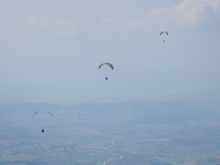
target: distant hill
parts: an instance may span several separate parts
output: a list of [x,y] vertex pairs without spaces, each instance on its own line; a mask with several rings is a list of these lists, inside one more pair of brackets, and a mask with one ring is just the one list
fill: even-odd
[[78,104],[69,106],[49,104],[45,103],[31,104],[22,104],[4,105],[0,106],[0,114],[14,114],[19,113],[30,118],[33,112],[38,111],[50,111],[56,114],[65,116],[65,115],[70,117],[73,116],[78,120],[91,122],[92,121],[96,122],[100,120],[104,120],[113,122],[117,122],[131,124],[152,124],[179,123],[193,121],[215,121],[220,119],[220,112],[206,107],[198,106],[195,104],[186,103],[170,102],[120,102],[116,103],[92,103]]
[[83,104],[75,105],[68,108],[78,111],[81,116],[85,115],[96,118],[97,116],[108,119],[109,118],[120,121],[127,121],[135,123],[145,124],[160,123],[174,123],[190,121],[207,120],[216,120],[220,119],[220,113],[210,109],[202,108],[198,106],[190,104],[182,103],[158,103],[130,102],[124,102],[120,103],[113,103],[91,104]]
[[205,90],[190,92],[179,94],[172,94],[164,96],[168,100],[186,100],[197,101],[201,100],[220,102],[220,89],[216,88],[218,89],[213,89]]

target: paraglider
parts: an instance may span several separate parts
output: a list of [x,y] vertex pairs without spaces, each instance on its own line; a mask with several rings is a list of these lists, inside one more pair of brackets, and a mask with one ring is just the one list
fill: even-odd
[[50,112],[42,112],[38,111],[36,112],[32,115],[32,119],[37,115],[40,113],[46,113],[50,115],[54,118],[56,117]]
[[166,35],[170,34],[166,31],[163,31],[159,34],[162,35],[164,33],[168,34]]
[[[113,70],[114,70],[114,68],[112,64],[110,63],[106,63],[108,62],[102,64],[97,68],[99,69],[104,65],[105,65],[109,67]],[[108,80],[108,77],[104,78],[107,80]]]
[[[50,112],[42,112],[38,111],[32,114],[32,119],[33,119],[40,114],[47,114],[54,118],[56,117]],[[42,133],[44,133],[44,129],[42,127]]]
[[[169,34],[167,31],[163,31],[159,34],[161,35],[165,33],[166,35],[170,35]],[[165,40],[164,41],[165,43]]]
[[107,65],[108,66],[113,70],[114,68],[112,64],[108,63],[104,63],[100,65],[98,69],[100,69],[103,65]]

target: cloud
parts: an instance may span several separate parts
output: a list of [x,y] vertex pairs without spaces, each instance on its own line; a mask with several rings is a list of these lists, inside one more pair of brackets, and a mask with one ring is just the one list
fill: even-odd
[[54,35],[58,37],[72,37],[78,34],[81,24],[73,18],[74,19],[67,18],[63,18],[46,16],[45,18],[37,16],[32,16],[26,20],[26,28],[28,28],[32,30],[35,29],[39,30],[39,31],[44,29],[45,30]]
[[149,20],[154,24],[158,22],[169,23],[177,24],[185,26],[194,26],[198,24],[200,22],[207,16],[207,12],[211,10],[213,12],[217,14],[220,14],[220,0],[183,0],[183,1],[176,5],[169,8],[156,8],[151,10],[148,14]]
[[55,35],[59,36],[60,37],[71,37],[78,34],[78,32],[80,28],[80,23],[74,22],[75,21],[63,20],[59,20],[61,21],[57,21],[54,27],[55,27],[54,29]]
[[108,28],[113,30],[114,28],[114,30],[119,29],[117,30],[122,29],[136,29],[136,30],[143,27],[145,25],[145,21],[144,20],[140,20],[124,19],[120,19],[122,20],[116,19],[103,19],[101,23],[105,28],[108,27]]
[[139,30],[146,25],[146,20],[140,16],[147,14],[143,14],[138,6],[135,7],[129,3],[113,2],[109,2],[105,1],[101,2],[91,2],[87,0],[73,0],[53,0],[51,1],[47,1],[43,6],[38,2],[33,3],[28,1],[27,3],[20,3],[17,5],[13,3],[4,7],[4,3],[0,3],[1,4],[1,8],[5,8],[5,10],[0,10],[0,35],[5,37],[10,36],[25,36],[29,37],[38,36],[43,36],[47,37],[52,36],[66,38],[72,37],[74,38],[81,35],[94,35],[97,31],[101,31],[105,34],[109,35],[109,32],[117,32],[127,30]]
[[34,16],[28,19],[27,20],[27,24],[35,24],[44,20],[45,19],[40,17]]
[[131,21],[130,19],[128,22],[128,26],[132,28],[138,28],[142,27],[145,23],[145,21],[141,20]]

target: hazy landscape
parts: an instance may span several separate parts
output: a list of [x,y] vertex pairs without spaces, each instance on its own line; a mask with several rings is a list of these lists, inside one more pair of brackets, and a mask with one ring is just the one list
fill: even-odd
[[[44,103],[34,104],[25,104],[1,105],[0,118],[1,122],[0,129],[0,164],[7,165],[16,164],[35,164],[56,165],[66,164],[105,165],[199,165],[220,165],[220,111],[217,110],[219,105],[217,101],[215,108],[209,109],[204,108],[197,103],[161,102],[131,102],[109,103],[98,103],[78,104],[69,106],[48,104]],[[48,117],[46,113],[32,120],[31,116],[37,110],[50,111],[55,115],[55,119]],[[41,128],[45,128],[45,132],[41,133]]]
[[0,0],[0,165],[220,165],[220,35],[220,0],[83,0]]

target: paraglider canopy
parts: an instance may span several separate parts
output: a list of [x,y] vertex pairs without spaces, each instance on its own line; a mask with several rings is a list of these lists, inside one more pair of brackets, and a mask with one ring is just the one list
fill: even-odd
[[[46,120],[46,123],[44,119],[46,119],[49,117],[50,119],[51,117],[54,118],[56,117],[50,112],[44,112],[38,111],[32,114],[32,118],[34,121],[35,117],[41,120],[39,121],[38,119],[38,124],[42,125],[41,126],[41,132],[44,133],[44,129],[46,124],[44,124],[49,122]],[[36,117],[37,116],[38,116],[39,114],[40,118]],[[43,116],[43,119],[42,118]]]
[[164,33],[168,35],[169,33],[167,31],[163,31],[159,34],[162,35]]
[[[166,35],[170,34],[166,31],[163,31],[161,32],[160,33],[161,36],[164,32]],[[165,43],[165,40],[164,41]]]
[[42,112],[38,111],[36,112],[32,115],[32,119],[37,115],[40,113],[46,113],[50,115],[54,118],[56,117],[50,112]]
[[112,64],[108,63],[104,63],[100,65],[98,69],[100,69],[103,65],[107,65],[108,66],[113,70],[114,68]]

